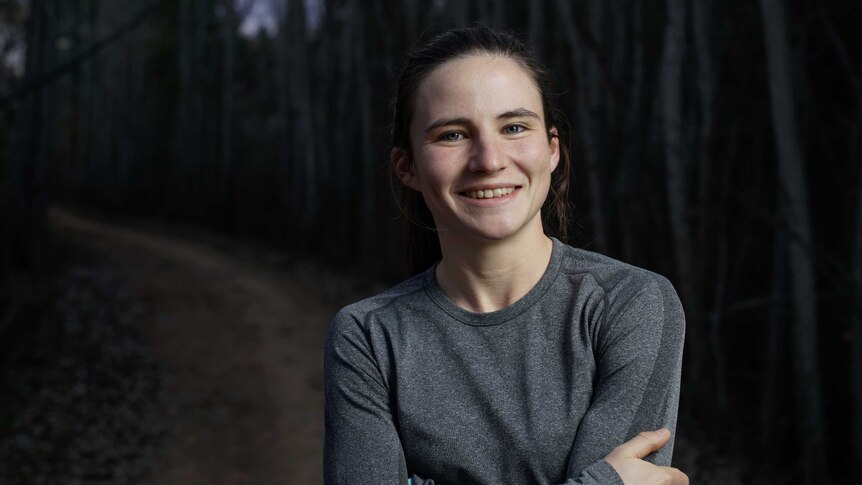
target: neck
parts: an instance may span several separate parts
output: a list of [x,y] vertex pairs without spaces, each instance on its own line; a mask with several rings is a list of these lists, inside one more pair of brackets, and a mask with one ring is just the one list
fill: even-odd
[[540,220],[538,230],[524,231],[502,241],[478,240],[463,241],[459,238],[457,242],[449,235],[440,232],[442,259],[436,270],[437,282],[445,294],[459,306],[473,312],[484,313],[500,310],[514,303],[524,296],[539,282],[549,263],[554,243],[543,233]]

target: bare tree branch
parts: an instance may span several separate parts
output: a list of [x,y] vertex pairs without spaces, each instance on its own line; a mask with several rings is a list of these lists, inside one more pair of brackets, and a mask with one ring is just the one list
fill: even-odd
[[28,81],[13,92],[0,98],[0,112],[10,109],[13,104],[34,92],[42,89],[56,81],[81,63],[94,56],[139,26],[153,14],[166,0],[155,0],[129,20],[113,31],[76,54],[66,61],[33,79]]

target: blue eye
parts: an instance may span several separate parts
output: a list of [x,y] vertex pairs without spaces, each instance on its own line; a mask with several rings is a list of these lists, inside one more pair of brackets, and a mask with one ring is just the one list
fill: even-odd
[[460,141],[465,136],[461,132],[453,131],[452,132],[448,132],[441,135],[440,138],[441,140],[449,142]]
[[505,127],[503,131],[507,134],[517,134],[522,132],[526,130],[526,129],[523,125],[517,124],[513,124],[515,125],[510,125]]

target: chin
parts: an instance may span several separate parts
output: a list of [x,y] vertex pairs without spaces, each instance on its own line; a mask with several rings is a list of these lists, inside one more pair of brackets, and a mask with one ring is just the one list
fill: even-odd
[[489,241],[496,242],[503,241],[516,235],[524,228],[502,227],[495,227],[491,228],[473,228],[472,235],[477,238]]
[[530,220],[524,221],[525,218],[511,217],[503,217],[501,218],[486,218],[478,220],[462,219],[454,221],[447,226],[452,228],[448,231],[452,240],[498,242],[507,240],[530,231],[534,221]]

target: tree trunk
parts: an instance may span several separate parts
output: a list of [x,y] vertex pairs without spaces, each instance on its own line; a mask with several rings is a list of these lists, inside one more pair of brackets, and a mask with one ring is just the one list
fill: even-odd
[[[374,161],[373,134],[371,129],[373,124],[371,79],[367,62],[358,62],[354,64],[358,107],[359,145],[358,156],[356,162],[359,164],[362,190],[358,192],[360,208],[360,232],[362,236],[361,253],[364,261],[376,261],[372,251],[376,244],[376,230],[377,170],[378,164]],[[364,15],[355,15],[355,34],[353,38],[354,58],[359,59],[367,59],[368,55],[366,47],[367,38],[366,25],[366,19]],[[353,8],[355,12],[361,12],[358,4],[354,3]]]
[[852,328],[852,388],[854,417],[853,415],[852,440],[853,445],[851,467],[854,472],[853,477],[856,483],[862,483],[862,170],[859,170],[859,181],[857,185],[857,198],[852,258],[852,275],[853,279],[852,310],[851,324]]
[[190,172],[189,167],[194,167],[196,163],[195,141],[193,137],[191,108],[194,85],[193,76],[194,39],[193,30],[195,22],[192,3],[196,0],[179,0],[177,18],[177,49],[178,91],[175,107],[172,152],[172,162],[169,166],[168,178],[171,182],[170,197],[174,204],[184,207],[183,187],[182,180],[186,178]]
[[[855,413],[853,417],[852,438],[852,450],[851,469],[855,471],[850,475],[855,483],[862,483],[862,166],[858,166],[857,198],[854,235],[852,254],[852,272],[853,282],[851,330],[852,334],[852,383],[853,409]],[[856,123],[857,133],[862,133],[862,79],[857,78],[856,87],[857,110]],[[857,162],[861,159],[860,141],[857,136],[855,148]],[[862,42],[862,34],[858,38]],[[859,65],[862,65],[861,57]]]
[[[46,205],[46,159],[44,135],[48,122],[46,118],[47,106],[47,90],[40,90],[30,94],[18,105],[17,118],[20,133],[13,142],[11,163],[9,169],[9,178],[12,195],[11,206],[2,217],[4,253],[1,264],[6,268],[31,267],[38,263]],[[46,10],[52,6],[48,0],[31,0],[30,13],[26,23],[26,36],[25,83],[40,76],[45,67],[50,43],[49,24],[51,17]]]
[[[788,277],[787,270],[787,232],[778,226],[774,233],[773,251],[772,294],[773,304],[770,309],[769,331],[765,345],[764,362],[764,381],[761,414],[760,444],[765,452],[764,461],[773,463],[779,458],[774,451],[775,436],[781,436],[782,432],[779,428],[777,419],[780,400],[780,381],[783,368],[781,358],[781,351],[786,341],[784,327],[790,316],[785,306],[778,302],[788,301],[787,288]],[[779,195],[777,205],[781,204]]]
[[486,0],[483,2],[479,0],[480,4],[480,14],[482,22],[492,27],[501,28],[504,26],[503,3],[505,2],[494,0]]
[[[148,47],[146,43],[148,25],[142,27],[131,33],[129,40],[133,54],[128,61],[131,65],[128,70],[129,74],[129,97],[130,111],[125,114],[128,128],[127,143],[128,156],[130,164],[136,170],[129,174],[127,197],[127,204],[151,204],[154,199],[139,201],[131,192],[147,183],[147,179],[140,180],[138,175],[148,171],[140,169],[156,157],[151,149],[157,144],[148,141],[153,139],[152,133],[153,119],[150,115],[147,91],[147,51]],[[146,2],[138,0],[136,12],[145,8]]]
[[[708,340],[702,327],[701,289],[694,266],[694,253],[688,212],[690,199],[688,191],[689,171],[688,152],[685,148],[683,138],[682,85],[682,66],[684,57],[686,6],[684,0],[667,0],[668,21],[666,25],[660,73],[659,96],[666,164],[668,217],[679,292],[687,313],[686,346],[689,375],[698,379],[699,384],[691,394],[695,407],[705,405],[712,397],[710,379],[704,379],[705,359],[708,347]],[[713,406],[703,406],[708,410]]]
[[[90,185],[89,197],[105,197],[109,189],[111,171],[106,159],[106,146],[110,139],[111,121],[106,117],[112,95],[110,81],[108,77],[110,58],[107,52],[103,51],[93,61],[94,84],[96,87],[93,106],[93,130],[91,158],[89,162],[91,167],[89,176],[93,181]],[[100,37],[110,28],[106,24],[106,5],[101,5],[96,9],[95,27],[96,35]]]
[[[85,168],[89,157],[89,143],[91,135],[92,125],[91,121],[93,88],[91,79],[92,61],[78,64],[76,68],[75,77],[77,81],[76,122],[78,127],[75,154],[75,170],[69,183],[70,191],[65,195],[71,195],[75,198],[80,198],[83,188]],[[95,38],[91,12],[95,7],[95,3],[89,3],[83,4],[79,2],[77,5],[80,7],[77,33],[79,40],[79,45],[89,44]]]
[[643,115],[643,98],[645,74],[643,20],[642,2],[633,2],[630,6],[628,2],[623,1],[618,3],[618,17],[624,18],[627,13],[631,11],[632,51],[631,79],[627,100],[626,115],[622,118],[620,131],[622,139],[627,140],[620,154],[618,177],[615,186],[615,198],[619,207],[619,223],[622,251],[626,261],[635,261],[639,249],[636,237],[637,232],[636,228],[637,212],[643,211],[640,202],[632,203],[631,189],[635,180],[636,161],[642,145]]
[[[334,53],[334,44],[332,35],[325,34],[320,36],[318,51],[321,55],[313,56],[311,60],[315,82],[312,86],[315,103],[313,103],[314,114],[315,152],[318,158],[316,161],[319,178],[320,189],[319,193],[331,193],[334,183],[333,179],[339,174],[336,157],[337,149],[331,145],[333,140],[329,133],[332,127],[329,121],[332,113],[331,93],[337,93],[337,78],[334,71],[334,62],[337,58]],[[336,198],[330,197],[321,197],[319,211],[323,219],[340,223],[332,201]],[[322,250],[331,254],[336,253],[341,242],[328,235],[321,235],[320,240],[324,241]],[[330,10],[326,10],[322,13],[320,32],[331,31],[330,26],[333,22]]]
[[801,483],[828,483],[828,469],[826,465],[824,429],[818,361],[818,344],[815,276],[810,252],[811,238],[807,190],[803,171],[804,159],[797,132],[797,114],[795,108],[790,51],[785,8],[781,0],[761,0],[770,89],[772,118],[778,158],[779,193],[782,199],[784,222],[795,233],[788,243],[788,253],[792,296],[794,304],[793,343],[795,385],[803,472]]
[[234,0],[222,0],[222,6],[224,13],[222,20],[223,61],[222,90],[221,135],[220,206],[225,208],[222,217],[224,229],[230,232],[234,229],[235,211],[233,200],[233,158],[234,78],[235,68],[236,34],[237,26],[235,4]]
[[300,141],[304,139],[304,143],[296,143],[294,163],[302,166],[301,191],[303,195],[302,206],[302,226],[310,241],[316,240],[311,231],[315,226],[317,211],[317,161],[313,139],[314,111],[312,105],[307,53],[306,14],[303,0],[290,0],[290,22],[292,33],[292,68],[290,72],[295,116],[292,123]]
[[[714,59],[711,30],[713,14],[713,5],[711,0],[692,1],[693,34],[695,42],[697,65],[697,82],[700,113],[698,126],[699,130],[698,149],[700,163],[699,170],[699,195],[700,219],[706,221],[706,209],[709,205],[707,201],[709,196],[708,192],[711,169],[710,146],[712,138],[714,79]],[[706,233],[707,224],[700,224],[699,246],[702,252],[705,248],[707,238]]]
[[[714,3],[710,0],[698,0],[691,2],[694,43],[697,66],[697,87],[699,106],[697,145],[698,162],[697,167],[698,188],[697,201],[699,223],[696,241],[699,255],[707,255],[713,240],[720,241],[719,253],[725,251],[726,237],[724,230],[725,224],[717,225],[718,234],[712,237],[708,234],[710,215],[710,187],[714,186],[711,159],[711,145],[713,134],[713,103],[715,79],[712,34],[714,11]],[[721,309],[724,299],[723,277],[726,267],[719,266],[721,284],[717,283],[713,301],[712,317],[707,321],[710,338],[710,355],[713,360],[713,379],[719,419],[724,420],[728,411],[728,400],[724,377],[725,373],[724,353],[720,343]],[[691,270],[695,278],[695,291],[701,291],[703,282],[699,276],[704,274],[705,261],[703,257],[698,257],[691,260]],[[689,241],[693,240],[695,234],[689,233]]]
[[536,50],[537,54],[541,55],[544,51],[544,46],[545,38],[544,33],[547,28],[547,21],[544,16],[546,5],[545,0],[534,0],[529,3],[529,26],[528,30],[530,39],[532,44]]
[[[451,14],[453,20],[456,26],[466,26],[469,20],[469,3],[463,0],[447,0],[446,10],[452,13]],[[412,41],[412,38],[408,38],[408,41]],[[538,1],[534,3],[539,3]]]
[[586,166],[590,199],[590,212],[593,220],[596,245],[599,252],[608,252],[608,241],[604,200],[605,193],[602,187],[599,167],[597,122],[590,110],[598,101],[591,98],[599,93],[599,87],[591,84],[596,82],[595,63],[587,60],[585,50],[579,39],[579,29],[573,19],[570,2],[566,0],[554,0],[557,18],[561,23],[561,28],[566,42],[571,64],[579,77],[576,106],[579,131],[583,146],[584,162]]
[[[403,0],[403,6],[405,15],[404,20],[406,27],[407,41],[409,46],[415,43],[419,34],[419,7],[417,4],[419,0]],[[351,11],[353,16],[361,16],[359,11]]]
[[275,170],[278,178],[278,188],[281,209],[292,215],[279,224],[279,234],[290,247],[296,249],[298,241],[294,239],[301,234],[299,219],[294,209],[300,207],[302,198],[299,189],[299,165],[293,160],[295,140],[291,130],[293,103],[291,92],[291,57],[290,50],[292,41],[290,25],[287,18],[290,14],[288,3],[278,1],[275,5],[275,14],[279,21],[275,52],[275,70],[276,88],[278,148]]
[[678,275],[684,294],[693,290],[691,283],[692,250],[690,242],[690,228],[687,214],[688,204],[687,178],[688,171],[687,154],[683,147],[682,130],[682,101],[681,97],[682,77],[682,68],[685,40],[685,0],[667,0],[668,20],[665,32],[660,78],[660,98],[662,118],[662,129],[665,152],[669,217],[674,257]]
[[[338,128],[332,134],[333,159],[336,166],[337,175],[335,180],[336,208],[340,222],[337,227],[336,239],[346,240],[356,233],[358,212],[356,208],[356,202],[353,195],[357,189],[355,182],[360,175],[355,171],[358,164],[354,142],[357,138],[356,129],[358,121],[354,104],[357,97],[353,77],[356,73],[353,64],[357,61],[354,55],[353,35],[354,23],[350,18],[359,14],[350,9],[350,14],[341,18],[339,44],[332,44],[336,51],[332,57],[336,63],[334,84],[336,95],[335,111]],[[352,245],[343,249],[352,256],[358,245]],[[413,42],[415,38],[411,37],[409,42]]]

